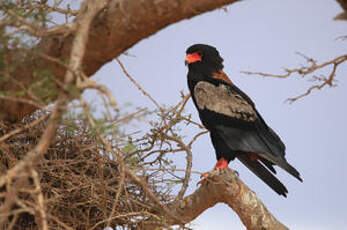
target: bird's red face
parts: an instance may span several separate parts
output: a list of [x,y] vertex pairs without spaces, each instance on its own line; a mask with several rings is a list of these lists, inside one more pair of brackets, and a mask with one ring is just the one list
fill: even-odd
[[202,60],[202,56],[201,53],[197,52],[192,52],[194,53],[188,53],[185,59],[185,63],[186,65],[189,64],[200,61]]

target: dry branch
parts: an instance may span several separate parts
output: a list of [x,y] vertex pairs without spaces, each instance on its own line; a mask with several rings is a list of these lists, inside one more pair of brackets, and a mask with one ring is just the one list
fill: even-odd
[[[214,170],[209,173],[208,181],[205,183],[192,194],[186,197],[182,200],[168,205],[176,217],[178,215],[183,223],[189,223],[201,214],[201,213],[219,203],[225,203],[236,212],[248,230],[288,230],[288,228],[278,221],[267,209],[253,191],[252,191],[240,180],[235,172],[229,168],[224,170]],[[167,216],[167,221],[172,225],[179,224],[178,222]],[[153,229],[153,223],[148,223],[145,229]]]
[[137,88],[140,92],[150,99],[155,106],[161,111],[163,111],[163,110],[157,101],[148,93],[144,90],[128,72],[122,62],[117,58],[116,59],[117,63],[119,64],[122,70],[127,77]]
[[316,75],[312,75],[310,81],[319,81],[323,83],[317,84],[312,86],[308,88],[306,92],[295,97],[290,98],[286,99],[291,103],[297,101],[297,100],[310,94],[315,89],[319,90],[327,86],[332,87],[334,86],[333,82],[334,82],[338,66],[343,63],[347,62],[347,54],[339,56],[331,60],[318,64],[318,62],[312,58],[310,58],[300,53],[297,53],[301,56],[306,60],[308,64],[307,66],[303,66],[299,68],[291,69],[286,68],[283,70],[287,73],[283,74],[273,74],[258,72],[242,71],[242,73],[249,75],[258,75],[264,77],[282,78],[283,79],[287,78],[294,74],[298,74],[304,77],[309,76],[307,75],[313,74],[319,70],[332,65],[332,68],[327,78],[323,75],[319,77]]

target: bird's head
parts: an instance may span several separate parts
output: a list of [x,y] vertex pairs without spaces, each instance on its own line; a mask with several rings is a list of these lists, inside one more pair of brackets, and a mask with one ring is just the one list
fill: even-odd
[[185,62],[187,66],[188,64],[189,69],[194,68],[194,67],[208,69],[217,72],[223,69],[223,59],[219,54],[219,53],[215,47],[203,44],[197,44],[190,46],[186,51],[186,55]]

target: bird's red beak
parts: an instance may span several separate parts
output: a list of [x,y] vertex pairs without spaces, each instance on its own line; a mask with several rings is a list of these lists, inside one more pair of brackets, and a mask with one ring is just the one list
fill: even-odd
[[196,52],[195,52],[191,54],[187,54],[187,55],[185,59],[185,63],[186,65],[189,64],[199,61],[203,60],[202,59],[200,55]]

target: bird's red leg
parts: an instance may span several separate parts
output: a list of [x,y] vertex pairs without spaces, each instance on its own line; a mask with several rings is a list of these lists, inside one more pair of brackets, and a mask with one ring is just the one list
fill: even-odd
[[217,162],[214,168],[215,169],[223,169],[228,167],[228,161],[224,158],[220,158]]
[[[217,162],[215,166],[214,165],[214,170],[217,169],[223,169],[228,167],[228,161],[224,158],[220,158]],[[202,174],[203,179],[198,182],[198,184],[202,184],[205,183],[209,175],[207,171],[206,173]]]

